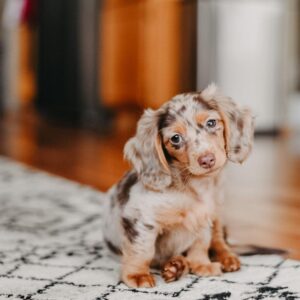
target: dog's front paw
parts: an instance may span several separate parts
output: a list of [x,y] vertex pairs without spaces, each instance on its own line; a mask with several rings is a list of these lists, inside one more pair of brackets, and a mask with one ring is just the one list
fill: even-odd
[[188,271],[188,265],[185,258],[182,256],[177,256],[175,257],[174,257],[165,264],[162,269],[161,274],[163,278],[166,282],[171,282],[177,280]]
[[122,277],[123,281],[128,287],[135,288],[147,288],[154,287],[155,285],[155,280],[153,276],[149,273],[142,273],[138,274],[129,274]]
[[222,268],[221,264],[217,262],[215,262],[208,264],[204,265],[200,264],[191,266],[191,273],[192,273],[199,276],[218,276],[222,274]]
[[222,270],[225,272],[232,272],[236,271],[240,269],[241,265],[240,261],[237,255],[231,252],[227,252],[229,253],[224,253],[224,254],[217,257],[217,260],[221,263],[222,267]]

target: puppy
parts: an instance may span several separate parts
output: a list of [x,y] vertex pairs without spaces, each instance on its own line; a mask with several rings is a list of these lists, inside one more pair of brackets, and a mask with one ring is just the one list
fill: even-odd
[[[188,272],[201,276],[219,276],[223,271],[228,272],[239,270],[240,266],[239,260],[224,241],[219,209],[223,194],[221,188],[220,172],[228,160],[241,163],[246,159],[252,147],[253,135],[253,117],[248,109],[240,107],[229,98],[221,94],[213,83],[200,93],[187,93],[176,96],[157,110],[146,110],[138,123],[136,135],[127,142],[124,149],[125,158],[132,164],[133,169],[124,176],[119,183],[111,188],[108,193],[109,198],[104,229],[104,238],[111,251],[122,255],[122,264],[121,277],[124,283],[130,287],[153,287],[156,281],[149,271],[150,267],[160,267],[163,278],[168,282],[176,280]],[[214,253],[214,262],[210,261],[209,250]]]

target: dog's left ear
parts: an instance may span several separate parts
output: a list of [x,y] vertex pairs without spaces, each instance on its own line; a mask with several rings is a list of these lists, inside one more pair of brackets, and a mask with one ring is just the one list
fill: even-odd
[[232,99],[221,94],[217,87],[213,83],[200,93],[202,99],[205,100],[210,107],[217,110],[221,115],[223,119],[225,128],[225,132],[226,150],[228,159],[232,161],[242,163],[248,156],[252,148],[254,132],[254,119],[250,109],[238,106]]

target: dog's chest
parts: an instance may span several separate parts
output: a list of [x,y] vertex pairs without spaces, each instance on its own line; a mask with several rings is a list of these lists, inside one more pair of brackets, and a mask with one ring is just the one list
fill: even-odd
[[200,228],[208,227],[212,225],[215,213],[215,204],[213,191],[211,189],[203,188],[201,186],[197,189],[193,188],[184,192],[170,193],[170,200],[165,203],[160,209],[157,214],[158,220],[157,220],[163,229],[171,229],[172,227],[180,225],[184,227],[188,230],[194,232],[198,232]]

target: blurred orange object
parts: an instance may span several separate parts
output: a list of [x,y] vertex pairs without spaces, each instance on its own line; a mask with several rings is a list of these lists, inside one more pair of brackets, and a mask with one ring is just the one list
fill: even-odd
[[20,48],[19,57],[19,75],[18,94],[21,104],[27,104],[33,101],[36,94],[36,72],[35,68],[36,62],[35,63],[36,39],[37,8],[37,0],[23,0],[23,6],[21,16],[21,22],[19,30],[19,44]]
[[19,78],[18,90],[18,94],[21,104],[27,104],[32,102],[36,94],[36,75],[34,57],[35,45],[34,41],[35,35],[34,29],[27,24],[22,23],[19,29],[19,41],[20,45],[19,62],[19,73],[18,80]]
[[178,92],[180,81],[180,62],[181,50],[180,46],[181,40],[180,32],[181,20],[181,8],[180,1],[166,1],[152,0],[138,1],[110,0],[104,2],[100,22],[100,97],[106,106],[113,107],[133,103],[143,107],[158,107],[165,101]]

